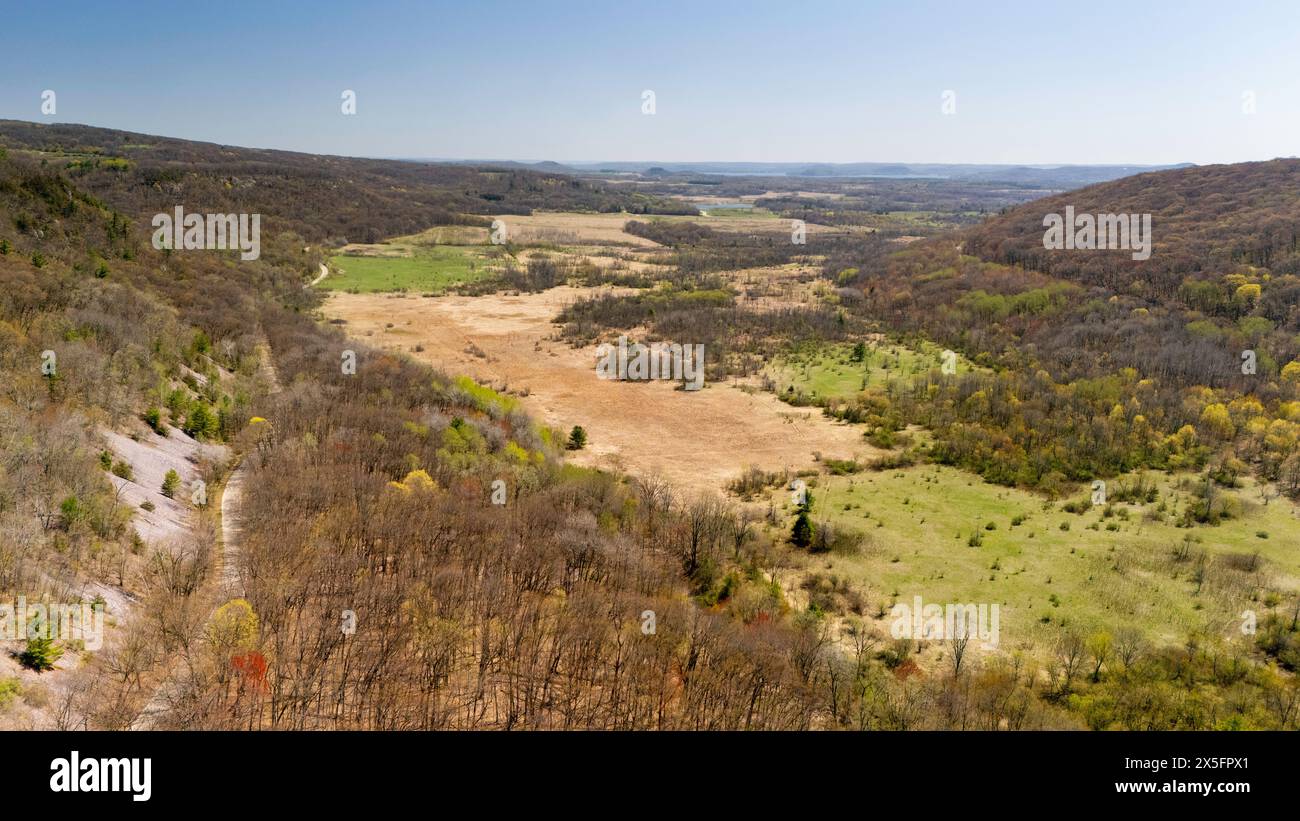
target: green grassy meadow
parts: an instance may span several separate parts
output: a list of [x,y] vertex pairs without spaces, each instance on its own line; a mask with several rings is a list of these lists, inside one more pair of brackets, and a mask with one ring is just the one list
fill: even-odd
[[330,258],[331,275],[316,286],[324,289],[364,292],[379,292],[403,290],[430,293],[441,292],[452,286],[477,280],[492,272],[494,266],[482,250],[471,246],[427,245],[393,246],[410,252],[408,256],[366,256],[339,254]]
[[[1145,505],[1112,503],[1108,508],[1083,504],[1083,513],[1065,512],[1062,504],[1087,500],[1087,489],[1056,504],[1028,492],[988,484],[953,467],[921,466],[904,470],[820,477],[813,489],[813,522],[827,521],[865,533],[866,545],[858,555],[819,554],[811,558],[810,569],[847,578],[866,596],[866,614],[875,617],[919,594],[928,603],[999,603],[1003,648],[1022,642],[1049,647],[1065,625],[1088,631],[1137,627],[1157,644],[1181,644],[1196,630],[1241,639],[1239,613],[1253,608],[1262,620],[1268,608],[1267,589],[1295,589],[1300,578],[1300,522],[1295,505],[1281,496],[1263,505],[1257,485],[1219,492],[1237,497],[1241,515],[1215,526],[1178,527],[1181,512],[1196,493],[1198,477],[1148,474],[1158,487],[1158,499]],[[794,512],[786,490],[772,496],[788,524]]]
[[[836,399],[849,398],[870,387],[881,387],[891,380],[909,380],[941,365],[943,348],[927,343],[916,348],[885,342],[868,344],[863,362],[852,361],[853,344],[846,344],[806,346],[777,358],[766,373],[774,381],[778,395],[784,395],[792,385],[795,391],[815,399]],[[956,359],[956,374],[968,373],[973,366],[959,355]]]

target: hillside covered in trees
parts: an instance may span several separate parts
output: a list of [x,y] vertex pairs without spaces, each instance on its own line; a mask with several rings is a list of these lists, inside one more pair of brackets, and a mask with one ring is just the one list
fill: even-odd
[[438,224],[488,224],[488,214],[527,214],[534,208],[693,214],[697,211],[679,202],[631,193],[568,176],[520,169],[362,159],[220,145],[76,125],[41,125],[18,121],[0,121],[0,144],[14,154],[29,152],[50,170],[61,172],[81,189],[135,215],[169,211],[182,195],[189,211],[263,213],[267,233],[294,233],[309,243],[375,242],[384,237],[413,233]]
[[[1047,197],[992,217],[967,233],[966,251],[989,261],[1013,264],[1084,284],[1105,286],[1116,292],[1164,301],[1176,297],[1188,278],[1207,279],[1264,268],[1275,276],[1300,275],[1300,159],[1277,159],[1273,161],[1194,167],[1140,174]],[[1154,250],[1149,260],[1134,260],[1123,251],[1064,254],[1043,249],[1043,215],[1063,212],[1068,204],[1079,214],[1152,214]],[[1193,304],[1198,310],[1214,305]],[[1275,302],[1286,294],[1274,292]]]
[[[1297,234],[1300,230],[1300,197],[1295,186],[1300,160],[1170,170],[1106,183],[1022,205],[952,238],[920,242],[900,251],[879,248],[831,255],[824,272],[849,286],[854,312],[881,322],[892,332],[920,335],[968,355],[989,371],[921,385],[896,400],[907,411],[890,421],[871,409],[838,408],[834,411],[898,426],[908,419],[937,430],[939,459],[970,467],[994,481],[1052,489],[1065,477],[1075,481],[1110,476],[1141,466],[1165,468],[1227,464],[1229,475],[1250,469],[1294,492],[1300,491],[1300,321]],[[1043,218],[1069,205],[1078,213],[1152,213],[1154,249],[1149,260],[1133,260],[1128,250],[1045,250]]]

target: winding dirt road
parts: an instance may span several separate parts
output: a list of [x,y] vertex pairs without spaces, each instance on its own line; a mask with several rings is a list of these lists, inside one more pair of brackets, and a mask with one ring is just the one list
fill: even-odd
[[320,272],[318,276],[310,282],[307,288],[313,287],[319,283],[328,276],[329,271],[326,265],[323,262],[320,266]]

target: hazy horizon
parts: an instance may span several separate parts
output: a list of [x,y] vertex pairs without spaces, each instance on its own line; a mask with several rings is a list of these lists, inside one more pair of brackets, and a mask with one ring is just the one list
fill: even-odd
[[573,159],[498,157],[445,157],[386,156],[364,158],[416,162],[441,163],[474,163],[511,162],[525,164],[556,163],[585,169],[601,165],[620,166],[721,166],[725,165],[808,166],[841,166],[874,165],[976,167],[1018,167],[1042,169],[1051,169],[1071,167],[1131,167],[1154,168],[1198,163],[1141,163],[1135,162],[1089,163],[1061,162],[1030,163],[1010,162],[984,163],[937,162],[923,159],[904,160],[882,159],[868,159],[837,161],[810,159],[755,161],[724,159],[697,159],[667,160],[638,158],[624,159]]
[[[658,159],[558,159],[546,157],[472,156],[418,156],[355,154],[332,154],[351,158],[423,163],[508,163],[531,164],[553,163],[590,171],[599,166],[757,166],[857,166],[866,165],[889,166],[924,166],[1055,169],[1075,167],[1126,167],[1152,169],[1212,163],[1173,162],[1169,163],[1115,162],[1098,163],[1060,162],[945,162],[922,159],[903,160],[885,159],[866,159],[835,161],[812,159],[773,160],[697,159],[666,160]],[[194,137],[182,137],[176,134],[147,132],[99,123],[36,119],[4,116],[0,119],[36,124],[111,129],[153,137],[194,141],[237,148],[271,150],[327,155],[331,153],[263,145],[242,144]],[[1270,157],[1252,161],[1295,158],[1295,154],[1284,157]]]

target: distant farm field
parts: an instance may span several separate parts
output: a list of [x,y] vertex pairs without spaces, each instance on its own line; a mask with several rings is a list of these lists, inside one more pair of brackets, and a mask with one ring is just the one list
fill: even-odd
[[701,204],[700,206],[702,217],[709,218],[734,219],[754,219],[771,220],[778,219],[778,215],[766,209],[758,208],[745,208],[732,206]]
[[494,264],[482,250],[469,246],[415,246],[396,250],[392,254],[372,253],[366,255],[346,254],[334,255],[330,260],[331,275],[319,283],[319,287],[329,290],[363,292],[411,291],[429,293],[441,292],[452,286],[476,280],[494,271]]

